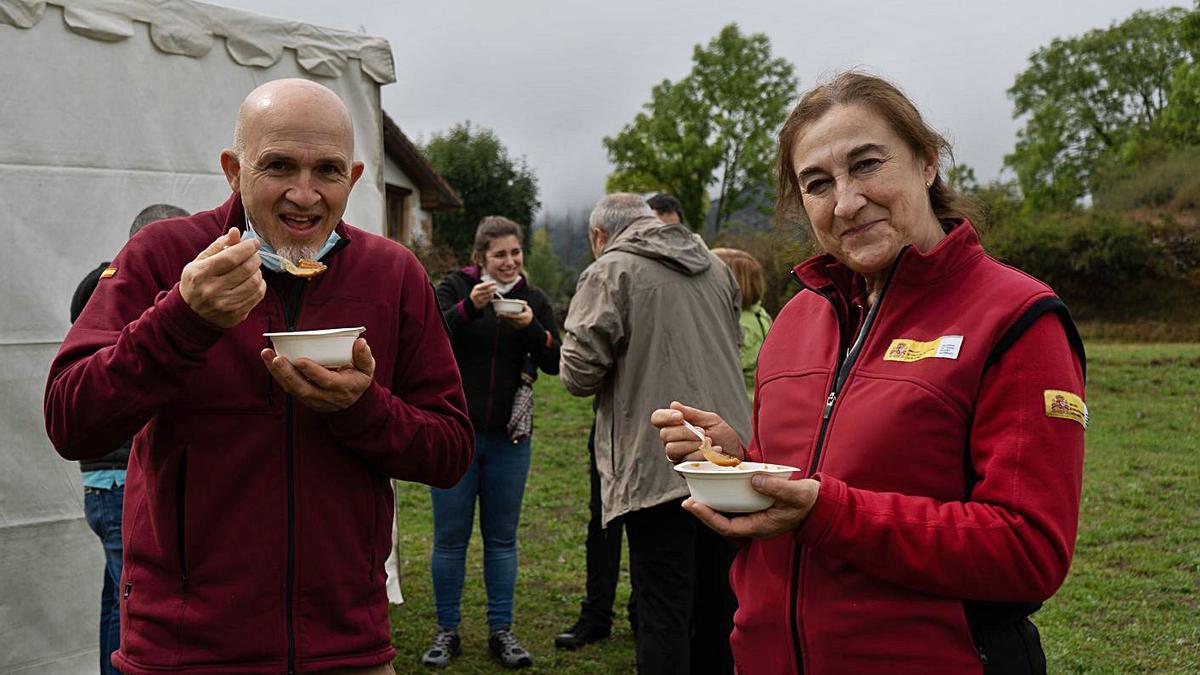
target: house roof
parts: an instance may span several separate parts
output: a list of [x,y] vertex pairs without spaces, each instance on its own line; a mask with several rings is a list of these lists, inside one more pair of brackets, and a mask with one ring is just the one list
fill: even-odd
[[464,207],[462,199],[448,182],[440,175],[421,151],[400,129],[385,111],[383,117],[383,137],[386,156],[398,165],[420,191],[421,207],[427,211],[454,210]]
[[336,78],[345,72],[351,59],[358,60],[360,70],[380,85],[396,81],[390,44],[381,38],[197,2],[185,0],[4,0],[0,2],[0,23],[29,29],[43,20],[47,4],[61,7],[66,27],[74,33],[99,41],[117,42],[134,36],[134,21],[149,24],[151,41],[164,53],[199,58],[209,54],[218,36],[224,37],[227,52],[234,61],[245,66],[269,67],[281,59],[285,47],[294,50],[298,67],[314,76]]

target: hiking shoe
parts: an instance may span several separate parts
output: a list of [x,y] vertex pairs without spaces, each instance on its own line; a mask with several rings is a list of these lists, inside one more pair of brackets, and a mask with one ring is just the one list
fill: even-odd
[[423,664],[438,667],[447,667],[451,660],[461,654],[461,642],[457,629],[444,629],[439,627],[438,631],[434,638],[432,643],[423,655],[421,660]]
[[532,666],[532,659],[529,653],[522,647],[509,629],[500,629],[492,632],[489,638],[489,650],[505,667],[514,669]]
[[611,628],[606,628],[582,621],[577,621],[574,625],[555,637],[555,647],[559,649],[574,650],[586,645],[608,638],[611,633]]

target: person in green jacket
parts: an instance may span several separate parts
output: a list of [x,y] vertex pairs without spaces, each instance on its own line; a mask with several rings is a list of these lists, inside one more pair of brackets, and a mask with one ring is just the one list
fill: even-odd
[[740,351],[741,364],[747,389],[752,395],[759,352],[773,319],[761,305],[764,287],[764,277],[761,265],[752,255],[743,250],[730,248],[715,248],[711,250],[730,268],[741,291],[741,303],[740,322],[742,333],[742,343]]

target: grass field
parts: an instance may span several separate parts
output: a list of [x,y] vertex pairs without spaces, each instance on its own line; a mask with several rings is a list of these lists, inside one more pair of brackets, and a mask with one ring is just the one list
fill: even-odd
[[[1090,414],[1080,532],[1072,571],[1062,590],[1035,616],[1049,657],[1049,672],[1130,673],[1200,673],[1200,344],[1089,344],[1088,402]],[[533,673],[634,673],[633,640],[620,608],[612,638],[577,652],[555,652],[552,636],[574,621],[583,590],[584,568],[583,538],[587,519],[587,437],[591,400],[570,398],[555,378],[543,376],[538,382],[533,462],[520,529],[521,563],[514,630],[535,659]],[[429,573],[431,518],[427,488],[406,483],[399,488],[404,605],[392,610],[397,673],[420,672],[419,658],[433,634],[435,625]],[[476,531],[469,554],[462,627],[464,653],[448,670],[455,673],[490,673],[502,670],[488,657],[480,545]],[[616,607],[623,608],[628,592],[628,577],[623,576]]]

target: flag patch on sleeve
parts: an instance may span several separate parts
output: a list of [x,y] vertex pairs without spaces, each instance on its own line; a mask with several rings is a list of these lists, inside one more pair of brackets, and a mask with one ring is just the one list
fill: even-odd
[[115,275],[118,269],[114,266],[109,266],[102,272],[99,278],[102,279],[106,279],[111,277]]
[[1085,403],[1082,398],[1070,392],[1050,389],[1044,391],[1045,413],[1047,417],[1066,419],[1076,421],[1086,430],[1089,422],[1089,414]]

